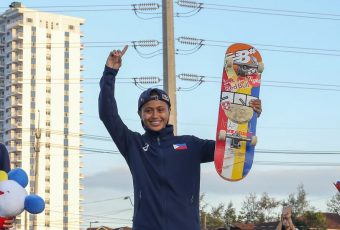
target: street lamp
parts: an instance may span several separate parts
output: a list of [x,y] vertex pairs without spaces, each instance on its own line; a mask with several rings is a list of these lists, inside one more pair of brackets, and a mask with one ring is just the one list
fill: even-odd
[[99,221],[92,221],[94,222],[90,222],[90,230],[92,227],[92,223],[99,223]]
[[124,200],[127,200],[127,198],[130,202],[133,208],[133,204],[131,200],[130,196],[126,196],[125,198],[124,196]]

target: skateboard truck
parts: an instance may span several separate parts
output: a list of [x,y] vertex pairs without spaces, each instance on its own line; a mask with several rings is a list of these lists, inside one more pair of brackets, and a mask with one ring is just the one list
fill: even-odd
[[247,76],[257,72],[258,73],[262,73],[264,69],[264,66],[262,62],[260,63],[258,63],[254,56],[251,58],[252,62],[251,64],[238,62],[234,62],[233,58],[228,56],[226,64],[227,68],[231,68],[234,66],[232,65],[237,65],[237,75],[242,76]]
[[257,137],[255,136],[251,136],[250,138],[246,137],[243,137],[237,132],[233,134],[226,134],[228,133],[224,130],[221,130],[219,133],[218,139],[221,140],[225,140],[226,138],[230,138],[231,140],[231,147],[234,148],[240,148],[241,146],[240,141],[243,141],[250,142],[251,145],[254,146],[257,144]]

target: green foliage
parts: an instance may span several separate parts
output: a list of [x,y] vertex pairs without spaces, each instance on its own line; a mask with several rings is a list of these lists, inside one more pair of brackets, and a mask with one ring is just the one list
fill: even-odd
[[302,218],[304,223],[308,230],[309,229],[317,229],[322,230],[327,229],[325,217],[319,212],[307,211],[303,214]]
[[280,203],[281,202],[274,200],[276,199],[269,197],[268,193],[263,193],[261,197],[258,199],[256,194],[255,194],[250,193],[246,198],[242,205],[239,217],[239,220],[245,223],[262,223],[276,220],[278,215],[275,213],[275,209],[277,209]]
[[[281,214],[281,209],[278,214],[279,206],[284,205],[288,205],[292,206],[292,218],[294,225],[298,227],[301,230],[306,229],[316,228],[321,230],[326,228],[326,221],[322,213],[316,212],[314,207],[310,206],[309,201],[307,201],[307,195],[302,184],[297,187],[297,192],[289,195],[287,200],[283,201],[277,201],[276,199],[269,197],[268,193],[263,193],[261,197],[259,197],[254,193],[250,193],[243,202],[238,216],[232,202],[229,202],[227,206],[222,203],[215,207],[211,207],[211,211],[207,211],[208,204],[204,202],[204,194],[201,195],[200,200],[200,215],[202,228],[213,229],[224,227],[232,223],[239,222],[256,224],[261,223],[276,221]],[[340,214],[340,193],[338,193],[327,203],[329,211]]]
[[297,186],[297,194],[294,193],[290,194],[286,203],[287,204],[291,206],[292,206],[292,218],[294,223],[296,221],[296,217],[301,216],[302,216],[304,212],[310,209],[313,209],[310,205],[306,198],[307,195],[304,189],[303,183]]
[[225,210],[223,218],[224,218],[226,224],[230,224],[236,222],[237,219],[236,210],[233,206],[233,203],[231,202],[229,202],[227,208]]
[[336,213],[340,215],[340,192],[338,193],[331,198],[327,203],[327,207],[328,211],[333,212],[331,213]]

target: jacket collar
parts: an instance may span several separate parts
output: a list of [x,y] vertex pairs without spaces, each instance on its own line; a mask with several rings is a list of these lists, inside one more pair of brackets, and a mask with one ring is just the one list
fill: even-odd
[[153,138],[158,138],[156,137],[163,138],[169,136],[174,136],[173,129],[173,125],[168,125],[170,124],[166,125],[166,127],[159,131],[158,132],[154,131],[153,131],[149,129],[144,126],[145,132],[146,130],[145,135],[146,135]]

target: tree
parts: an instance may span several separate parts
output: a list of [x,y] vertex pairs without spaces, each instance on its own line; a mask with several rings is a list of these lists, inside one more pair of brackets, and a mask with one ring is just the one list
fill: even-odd
[[211,211],[212,212],[207,215],[207,228],[210,229],[215,229],[220,227],[224,227],[225,225],[224,217],[223,215],[225,211],[225,205],[221,203],[216,207],[212,207]]
[[259,223],[274,221],[277,219],[278,214],[276,212],[275,214],[275,209],[277,209],[280,203],[280,202],[275,200],[275,198],[271,198],[267,193],[263,193],[262,196],[258,202],[258,218],[257,222],[261,222]]
[[307,195],[304,189],[303,183],[297,186],[297,191],[296,198],[294,193],[289,195],[287,203],[288,203],[288,205],[292,206],[292,212],[293,222],[296,218],[296,217],[304,215],[302,214],[309,209],[313,209],[309,204],[309,203],[306,198]]
[[200,194],[199,202],[200,210],[200,222],[203,228],[204,226],[205,228],[206,218],[208,213],[207,212],[205,209],[206,209],[207,205],[204,201],[204,198],[205,194],[203,193],[204,194]]
[[224,204],[220,203],[217,207],[212,207],[211,212],[206,211],[208,204],[204,202],[204,198],[205,194],[201,194],[200,197],[200,219],[202,227],[202,228],[211,229],[215,229],[219,227],[224,227],[224,218],[223,213],[224,215],[225,208]]
[[256,223],[258,214],[258,210],[257,197],[256,193],[250,193],[243,202],[242,205],[239,217],[239,221],[240,220],[245,223]]
[[340,192],[338,193],[331,198],[327,203],[327,207],[328,211],[333,212],[331,213],[336,213],[340,215]]
[[276,199],[269,197],[268,193],[263,193],[259,200],[257,199],[257,195],[255,194],[250,194],[243,203],[241,209],[239,217],[240,221],[247,223],[263,223],[269,221],[273,221],[277,219],[278,214],[276,212],[275,214],[275,209],[279,206],[280,202],[275,200]]
[[227,225],[229,225],[234,222],[236,222],[236,218],[237,218],[235,207],[234,209],[233,204],[231,201],[228,204],[228,205],[224,212],[224,220]]
[[327,229],[326,220],[324,216],[320,212],[306,211],[303,216],[302,218],[308,230],[309,229],[318,229],[322,230]]

